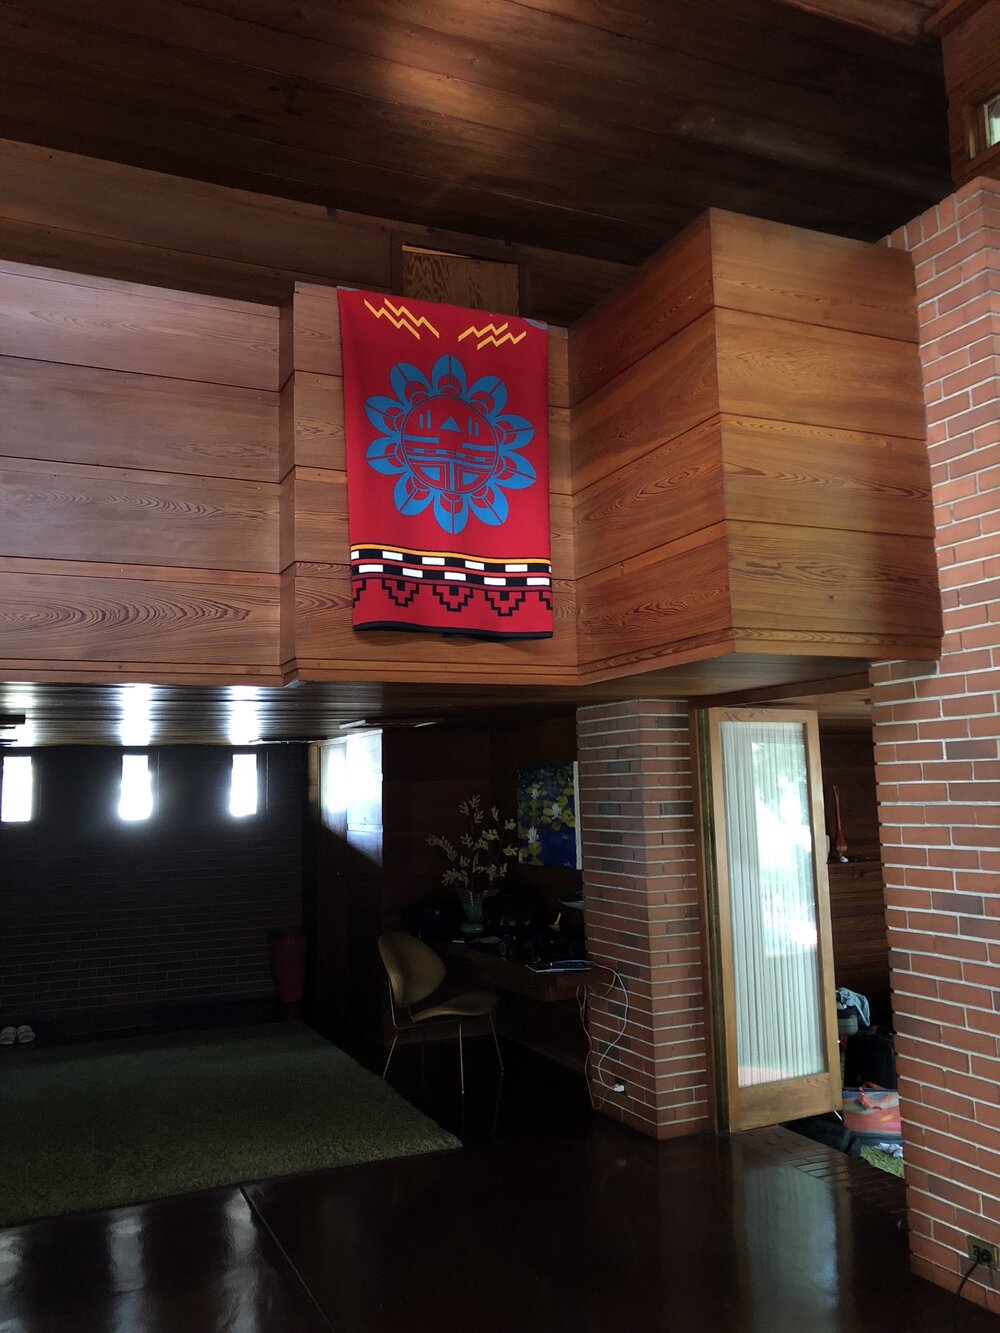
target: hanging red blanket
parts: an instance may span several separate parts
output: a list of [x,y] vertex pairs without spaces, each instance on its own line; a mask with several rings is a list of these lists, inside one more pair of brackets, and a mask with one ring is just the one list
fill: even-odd
[[354,628],[359,629],[409,629],[499,639],[552,637],[547,408],[547,333],[544,325],[521,319],[360,291],[339,291],[342,341]]

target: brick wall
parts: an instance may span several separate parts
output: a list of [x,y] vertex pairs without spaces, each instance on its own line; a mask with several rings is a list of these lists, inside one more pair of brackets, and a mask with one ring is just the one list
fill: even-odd
[[[621,1031],[626,1010],[619,989],[604,998],[591,993],[589,1027],[594,1053],[590,1066],[592,1092],[604,1111],[658,1138],[704,1131],[710,1127],[709,1086],[701,952],[701,930],[687,705],[642,700],[584,708],[577,715],[580,814],[582,823],[585,919],[589,956],[619,973],[628,992],[628,1017],[621,1040],[607,1050]],[[626,1084],[624,1095],[608,1091],[617,1079]]]
[[53,747],[35,752],[37,818],[27,825],[0,825],[0,1020],[32,1020],[79,1010],[271,994],[266,934],[270,927],[298,925],[301,913],[301,833],[305,778],[304,747],[280,747],[259,751],[264,807],[256,818],[233,820],[227,812],[230,751],[216,747],[170,747],[155,751],[157,806],[150,823],[122,824],[116,812],[121,755],[111,747]]
[[[965,1233],[1000,1242],[1000,719],[1000,182],[979,179],[890,237],[889,244],[912,251],[916,269],[936,532],[946,636],[940,665],[882,664],[873,669],[876,756],[901,1093],[905,1128],[912,1251],[916,1272],[952,1288],[965,1265]],[[970,1280],[969,1296],[1000,1312],[1000,1293]]]

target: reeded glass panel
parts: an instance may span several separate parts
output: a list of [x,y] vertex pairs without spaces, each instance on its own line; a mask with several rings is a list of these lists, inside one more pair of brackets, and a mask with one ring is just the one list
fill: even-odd
[[819,990],[819,966],[813,847],[808,788],[805,729],[801,723],[722,721],[721,735],[735,981],[738,1073],[739,1086],[747,1087],[818,1073],[824,1069],[823,1012]]

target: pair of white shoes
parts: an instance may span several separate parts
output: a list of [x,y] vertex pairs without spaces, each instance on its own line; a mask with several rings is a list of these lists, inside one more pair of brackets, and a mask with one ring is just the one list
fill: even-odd
[[9,1026],[0,1029],[0,1046],[10,1046],[16,1043],[21,1044],[29,1044],[35,1041],[36,1035],[30,1025],[23,1024],[17,1027]]

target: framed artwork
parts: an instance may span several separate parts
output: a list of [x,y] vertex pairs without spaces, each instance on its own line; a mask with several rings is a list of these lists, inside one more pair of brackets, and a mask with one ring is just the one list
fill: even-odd
[[579,869],[582,863],[576,798],[577,782],[577,763],[568,763],[519,767],[517,771],[517,830],[519,863],[529,865],[540,865]]

